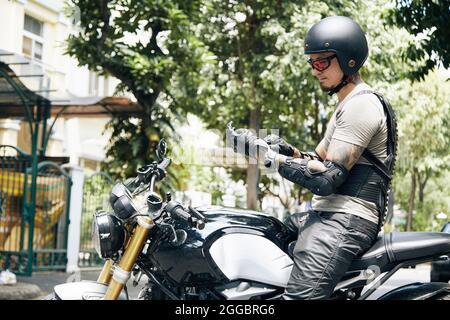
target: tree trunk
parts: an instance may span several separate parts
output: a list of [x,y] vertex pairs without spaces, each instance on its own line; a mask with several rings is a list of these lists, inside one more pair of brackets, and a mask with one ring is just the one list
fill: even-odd
[[315,94],[314,96],[314,121],[312,133],[313,140],[318,144],[320,142],[321,138],[321,136],[319,132],[319,101],[317,96]]
[[[255,56],[254,55],[258,50],[257,44],[255,44],[255,36],[260,24],[260,22],[254,12],[247,18],[248,30],[246,38],[246,44],[248,60],[248,64],[247,68],[243,68],[243,72],[247,73],[247,76],[252,79],[250,91],[248,97],[251,107],[249,123],[249,127],[258,135],[261,128],[261,107],[257,101],[257,91],[256,93],[257,86],[256,79],[257,76],[253,74],[253,70],[252,65],[253,65]],[[259,210],[258,189],[260,171],[257,164],[253,163],[249,163],[247,170],[247,175],[246,179],[247,187],[247,209]],[[238,60],[242,63],[242,57]]]
[[419,201],[422,205],[424,201],[424,190],[426,186],[428,180],[430,176],[430,174],[428,170],[424,173],[423,181],[422,178],[422,176],[419,172],[418,175],[417,174],[419,185]]
[[[249,164],[247,170],[246,178],[247,190],[247,209],[257,210],[259,209],[258,192],[259,177],[260,171],[257,164]],[[250,129],[255,130],[257,135],[261,127],[261,109],[255,105],[255,108],[250,111]]]
[[407,222],[406,227],[406,231],[410,231],[412,230],[412,226],[413,214],[415,198],[416,188],[416,182],[417,178],[416,177],[417,173],[415,168],[414,168],[412,173],[411,174],[411,186],[408,204]]

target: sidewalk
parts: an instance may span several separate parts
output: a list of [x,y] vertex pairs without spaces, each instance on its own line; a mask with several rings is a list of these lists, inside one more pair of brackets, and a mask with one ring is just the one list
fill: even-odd
[[[17,280],[17,283],[13,285],[0,285],[0,300],[39,300],[52,293],[54,286],[68,282],[71,282],[85,280],[97,280],[102,268],[95,269],[81,270],[80,273],[71,274],[60,271],[33,272],[32,277],[20,276],[16,276]],[[130,298],[131,299],[137,299],[139,293],[146,283],[147,279],[144,275],[137,286],[133,287],[132,282],[132,278],[128,281],[127,286]]]
[[83,270],[79,274],[71,274],[64,272],[49,272],[51,271],[43,272],[33,272],[31,277],[18,276],[16,281],[20,282],[38,285],[44,295],[49,294],[53,292],[53,287],[59,284],[76,281],[85,280],[97,280],[98,276],[102,269],[95,269],[87,271]]
[[32,300],[42,296],[42,292],[38,286],[33,284],[19,282],[15,284],[0,285],[0,300]]
[[56,285],[68,282],[83,280],[96,280],[101,269],[96,270],[82,271],[79,275],[73,274],[69,274],[65,272],[34,272],[31,277],[21,276],[16,276],[17,282],[16,284],[8,285],[0,285],[0,300],[29,300],[40,299],[53,292],[53,287]]

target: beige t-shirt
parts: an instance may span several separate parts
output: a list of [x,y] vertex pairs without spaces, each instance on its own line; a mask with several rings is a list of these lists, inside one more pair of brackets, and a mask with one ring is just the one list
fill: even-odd
[[[328,124],[324,139],[325,143],[324,146],[327,151],[331,139],[335,139],[354,144],[366,148],[382,161],[387,157],[387,131],[386,116],[381,103],[377,97],[373,94],[365,93],[356,95],[359,91],[372,90],[366,83],[360,83],[351,92],[337,107],[333,115]],[[321,211],[326,211],[341,212],[353,214],[378,224],[378,212],[375,204],[358,198],[345,195],[335,194],[325,196],[313,195],[312,206],[314,210]],[[370,164],[367,160],[362,157],[356,162],[359,164]]]

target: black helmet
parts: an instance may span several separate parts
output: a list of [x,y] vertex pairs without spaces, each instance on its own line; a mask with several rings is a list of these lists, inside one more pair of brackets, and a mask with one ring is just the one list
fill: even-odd
[[305,54],[310,54],[328,51],[335,52],[340,66],[346,76],[350,76],[357,72],[362,66],[367,58],[368,54],[368,44],[364,33],[358,24],[348,17],[340,16],[331,16],[324,19],[313,25],[309,30],[305,39]]

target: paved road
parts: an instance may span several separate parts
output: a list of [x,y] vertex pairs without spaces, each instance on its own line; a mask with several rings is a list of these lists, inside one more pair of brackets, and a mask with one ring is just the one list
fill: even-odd
[[[96,280],[100,272],[100,268],[93,270],[84,270],[77,274],[72,275],[62,272],[35,272],[32,277],[17,277],[19,282],[32,283],[38,285],[41,289],[44,295],[51,293],[54,286],[58,284],[80,280]],[[372,300],[376,299],[385,293],[397,287],[416,282],[430,282],[430,264],[423,264],[413,268],[400,270],[383,285],[378,288],[368,299]],[[132,279],[128,283],[128,288],[130,299],[137,299],[139,293],[144,286],[147,280],[147,279],[144,275],[136,288],[132,286]],[[362,292],[364,293],[367,288]]]

